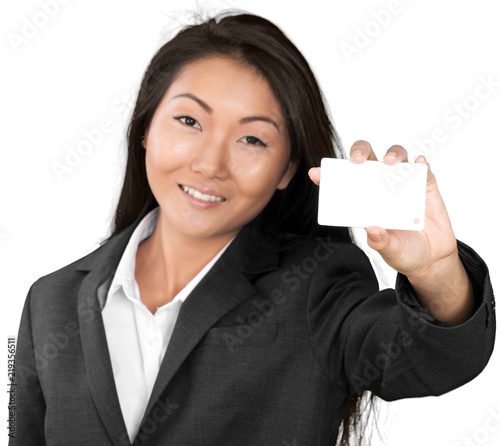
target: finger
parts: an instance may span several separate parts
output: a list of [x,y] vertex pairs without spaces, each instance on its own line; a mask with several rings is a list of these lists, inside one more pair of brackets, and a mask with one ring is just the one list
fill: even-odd
[[315,184],[319,186],[320,180],[320,174],[321,168],[319,167],[314,167],[310,169],[308,173],[310,178]]
[[436,178],[434,174],[431,169],[430,165],[425,156],[421,155],[415,159],[415,163],[423,164],[427,165],[427,185],[434,184],[436,183]]
[[357,140],[352,146],[350,152],[350,158],[352,162],[358,163],[362,163],[367,160],[377,160],[377,158],[370,143],[366,141],[362,140]]
[[377,251],[383,256],[389,248],[389,243],[390,239],[389,234],[387,230],[380,227],[371,226],[365,229],[367,233],[367,241],[369,246],[373,249]]
[[399,162],[408,162],[408,154],[406,150],[403,146],[397,145],[392,145],[388,150],[386,154],[383,159],[385,163],[393,165]]

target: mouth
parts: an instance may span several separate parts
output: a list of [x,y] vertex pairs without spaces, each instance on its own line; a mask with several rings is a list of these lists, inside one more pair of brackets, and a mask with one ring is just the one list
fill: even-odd
[[222,202],[226,201],[226,199],[222,197],[217,195],[207,194],[202,193],[197,190],[182,184],[178,186],[185,192],[195,198],[202,201],[209,202]]

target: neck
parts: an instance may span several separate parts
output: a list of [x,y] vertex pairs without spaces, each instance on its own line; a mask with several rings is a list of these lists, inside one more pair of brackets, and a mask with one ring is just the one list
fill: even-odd
[[[150,308],[155,308],[168,302],[193,279],[210,260],[233,238],[235,234],[228,234],[218,237],[206,237],[202,238],[190,237],[183,233],[173,231],[162,218],[160,210],[156,228],[150,237],[139,245],[136,257],[136,266],[135,273],[143,301]],[[150,300],[149,304],[144,300]]]

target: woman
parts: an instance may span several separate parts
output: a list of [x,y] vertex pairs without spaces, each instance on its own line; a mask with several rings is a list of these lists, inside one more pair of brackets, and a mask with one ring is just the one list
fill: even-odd
[[[273,24],[254,15],[226,15],[185,29],[157,52],[144,76],[129,130],[127,168],[111,238],[93,253],[37,281],[29,290],[18,336],[16,434],[10,445],[139,445],[334,444],[341,427],[343,444],[348,444],[351,428],[360,419],[359,396],[367,390],[385,399],[442,394],[468,382],[483,370],[493,350],[495,324],[492,292],[485,263],[467,246],[456,241],[432,172],[428,173],[425,231],[417,232],[367,228],[368,241],[399,274],[395,290],[379,290],[373,270],[363,253],[351,243],[347,229],[321,228],[316,224],[320,158],[341,156],[340,143],[326,112],[321,94],[310,68],[298,50]],[[349,151],[353,163],[376,158],[368,142],[357,141]],[[407,162],[405,148],[391,146],[383,160],[388,163]]]

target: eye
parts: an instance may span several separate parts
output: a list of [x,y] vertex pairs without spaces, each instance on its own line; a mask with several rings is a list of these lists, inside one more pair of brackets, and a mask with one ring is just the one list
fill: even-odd
[[254,136],[246,136],[240,139],[247,144],[252,145],[259,145],[265,147],[269,146],[268,145],[260,139]]
[[175,119],[183,123],[184,125],[198,129],[201,129],[201,127],[199,123],[193,118],[189,116],[178,116],[180,117],[175,117]]

